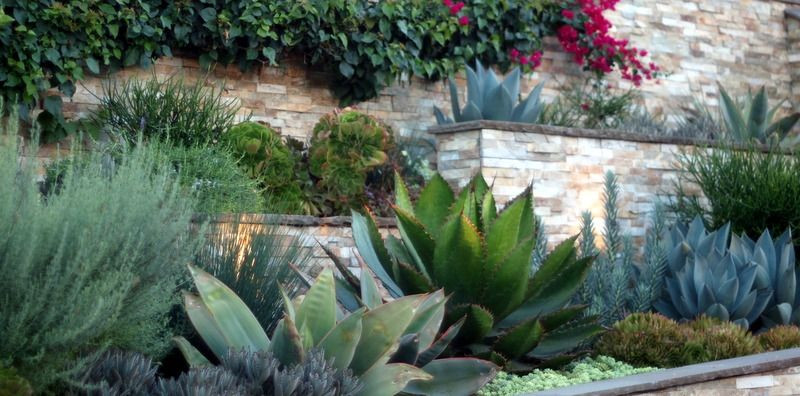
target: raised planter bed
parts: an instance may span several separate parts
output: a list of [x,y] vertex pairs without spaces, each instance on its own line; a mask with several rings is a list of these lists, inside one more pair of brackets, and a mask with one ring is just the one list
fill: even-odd
[[733,395],[793,395],[800,394],[800,348],[785,350],[668,369],[613,379],[524,394],[528,396],[570,396],[587,395],[604,396],[637,394],[658,395],[692,395],[696,394]]

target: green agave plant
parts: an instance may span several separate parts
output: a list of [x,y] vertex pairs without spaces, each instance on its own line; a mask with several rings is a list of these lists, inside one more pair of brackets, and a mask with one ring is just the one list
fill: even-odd
[[[436,339],[444,313],[445,298],[443,292],[406,296],[385,304],[379,304],[359,309],[347,315],[337,306],[335,279],[331,270],[327,269],[321,273],[303,298],[291,301],[284,292],[285,314],[270,339],[243,302],[225,285],[209,274],[195,267],[189,267],[200,295],[184,294],[185,308],[194,327],[217,358],[221,360],[230,350],[269,351],[283,364],[289,365],[304,361],[311,348],[321,349],[336,368],[350,370],[358,376],[362,387],[358,395],[393,395],[399,392],[438,395],[454,391],[461,395],[474,392],[494,377],[497,367],[490,363],[476,359],[436,359],[458,331],[458,324]],[[208,360],[185,339],[178,337],[176,342],[191,366],[209,365]],[[368,301],[373,300],[378,291],[376,287],[366,289],[362,298]],[[364,272],[362,279],[370,278],[368,272]]]
[[535,123],[538,119],[543,107],[540,101],[540,96],[543,86],[541,82],[532,91],[527,98],[519,102],[521,73],[519,68],[514,68],[502,83],[491,68],[484,68],[482,64],[476,61],[476,69],[466,66],[466,71],[468,94],[466,106],[462,109],[459,104],[459,97],[457,85],[453,79],[449,79],[450,96],[453,118],[446,117],[438,107],[434,106],[434,112],[438,125],[477,120],[490,120]]
[[[396,174],[396,203],[394,209],[401,238],[389,236],[384,242],[372,217],[353,212],[353,233],[356,246],[367,267],[374,272],[392,298],[403,298],[405,294],[428,293],[441,288],[450,296],[445,317],[446,324],[463,323],[458,336],[451,347],[451,354],[485,358],[513,369],[528,369],[535,360],[552,358],[573,349],[584,340],[600,331],[593,317],[582,317],[583,306],[565,307],[587,276],[593,257],[577,259],[574,237],[558,246],[545,260],[532,277],[530,261],[534,247],[535,234],[531,190],[527,190],[498,214],[492,193],[482,176],[478,175],[457,197],[438,173],[422,191],[416,205],[412,204],[406,186]],[[344,275],[340,283],[340,300],[352,309],[357,308],[356,291],[364,287],[342,265],[338,267]]]
[[[782,142],[787,135],[800,120],[800,113],[796,112],[780,119],[774,121],[775,115],[784,101],[769,109],[765,87],[761,87],[754,97],[751,93],[739,103],[730,97],[726,90],[720,84],[719,89],[722,100],[721,111],[728,135],[735,140],[743,142],[755,140],[761,143],[776,142]],[[798,143],[795,139],[791,144]]]
[[800,310],[796,310],[800,303],[797,286],[799,273],[795,268],[795,257],[790,231],[785,233],[775,241],[766,230],[756,242],[745,236],[731,236],[729,244],[730,224],[708,234],[701,219],[697,216],[690,225],[677,225],[665,237],[668,261],[664,292],[661,299],[653,306],[663,314],[674,319],[693,319],[703,315],[734,322],[745,328],[768,327],[780,324],[798,323],[800,319]]

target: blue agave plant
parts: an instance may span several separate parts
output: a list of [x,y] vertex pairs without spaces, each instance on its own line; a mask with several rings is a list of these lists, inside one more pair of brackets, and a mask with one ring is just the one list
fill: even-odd
[[542,83],[538,84],[524,100],[520,101],[520,85],[521,71],[517,66],[502,82],[491,68],[484,68],[482,64],[476,61],[476,69],[466,66],[466,75],[468,93],[466,106],[460,108],[458,89],[453,79],[449,79],[450,96],[453,118],[446,117],[438,107],[434,106],[434,111],[438,125],[477,120],[489,120],[534,123],[539,119],[543,106],[540,101],[540,95],[543,87]]
[[774,241],[767,230],[755,242],[746,236],[731,236],[729,223],[714,232],[707,232],[702,221],[698,216],[690,225],[679,225],[670,230],[664,238],[667,251],[667,266],[664,293],[654,306],[661,313],[676,320],[691,319],[704,315],[734,322],[745,328],[769,327],[779,324],[791,324],[800,322],[800,311],[796,310],[800,301],[797,288],[798,273],[795,269],[795,256],[789,230]]

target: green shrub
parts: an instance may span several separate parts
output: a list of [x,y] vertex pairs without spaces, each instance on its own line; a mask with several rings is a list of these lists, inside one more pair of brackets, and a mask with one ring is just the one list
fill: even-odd
[[613,325],[612,329],[604,334],[595,345],[595,350],[598,354],[610,356],[632,364],[641,366],[672,367],[680,365],[680,360],[682,356],[682,346],[686,341],[688,332],[677,323],[661,315],[648,313],[634,313]]
[[674,367],[725,359],[759,353],[763,350],[757,338],[740,326],[733,323],[708,317],[702,317],[690,322],[680,324],[661,315],[650,313],[640,313],[631,315],[615,324],[611,330],[603,335],[595,345],[595,351],[600,354],[609,356],[636,365],[646,365],[660,367]]
[[240,106],[222,96],[222,89],[207,86],[201,81],[186,83],[183,78],[172,76],[160,81],[155,75],[147,80],[131,78],[121,83],[112,81],[104,85],[104,95],[99,98],[100,104],[93,116],[97,124],[110,126],[112,130],[130,143],[137,143],[140,133],[145,140],[169,140],[179,145],[188,146],[211,144],[216,143],[222,134],[233,126]]
[[594,129],[615,129],[623,125],[624,121],[629,118],[631,113],[635,109],[634,104],[637,94],[633,91],[616,92],[608,87],[607,83],[600,80],[588,79],[581,82],[573,83],[563,88],[563,93],[554,101],[544,107],[540,121],[543,124],[568,127],[580,127]]
[[0,396],[29,396],[34,394],[29,382],[25,379],[19,376],[13,368],[6,368],[0,367]]
[[264,209],[264,200],[257,182],[249,177],[237,164],[235,158],[225,149],[215,146],[199,146],[189,147],[162,145],[160,149],[175,168],[181,185],[187,193],[195,197],[196,205],[195,211],[208,214],[223,213],[261,213]]
[[702,317],[686,324],[695,332],[693,336],[686,340],[685,350],[682,360],[683,365],[700,363],[754,354],[762,352],[762,348],[757,339],[745,329],[731,322],[723,321],[709,317]]
[[526,375],[520,376],[504,372],[499,373],[497,377],[478,392],[478,396],[509,396],[590,382],[650,372],[658,369],[651,367],[638,368],[606,356],[598,356],[593,358],[588,357],[571,364],[563,370],[537,369]]
[[[676,197],[670,206],[682,222],[688,222],[698,215],[702,216],[708,228],[717,229],[730,222],[732,231],[737,234],[745,233],[753,238],[767,229],[774,235],[779,235],[787,229],[795,230],[800,224],[800,161],[796,155],[786,154],[776,150],[765,152],[755,149],[714,148],[710,149],[699,149],[679,155],[679,178],[676,184]],[[694,193],[695,185],[702,192],[703,200]]]
[[84,353],[110,346],[138,351],[159,358],[170,346],[171,329],[167,318],[177,302],[176,288],[185,278],[180,264],[188,261],[195,247],[195,238],[188,233],[193,203],[181,196],[171,173],[156,161],[157,155],[148,149],[135,149],[118,164],[105,161],[101,153],[91,155],[79,172],[69,170],[64,177],[62,188],[43,201],[34,180],[35,164],[21,160],[14,135],[3,135],[0,139],[0,180],[4,193],[0,195],[0,302],[0,328],[3,333],[0,356],[14,367],[40,391],[62,379],[73,369],[86,364]]
[[366,203],[365,188],[368,172],[386,163],[389,158],[388,153],[394,148],[393,136],[390,128],[373,117],[357,111],[346,109],[342,112],[337,111],[323,116],[314,128],[309,147],[309,170],[316,180],[316,190],[321,194],[326,207],[325,213],[343,213],[350,209],[362,207]]
[[758,339],[764,349],[764,350],[771,351],[800,347],[800,327],[793,325],[783,325],[774,327],[769,330],[758,335]]
[[295,178],[296,159],[279,134],[270,127],[254,122],[244,122],[236,125],[222,136],[222,140],[231,150],[238,159],[239,164],[251,178],[255,179],[261,184],[266,200],[267,209],[277,210],[288,213],[295,213],[301,211],[304,206],[304,196]]
[[313,256],[313,251],[302,247],[305,241],[300,237],[280,234],[277,226],[245,223],[246,218],[235,219],[230,223],[217,223],[209,227],[206,242],[195,257],[194,263],[210,273],[231,288],[247,305],[265,329],[272,330],[283,315],[283,303],[281,298],[280,287],[292,297],[300,287],[299,279],[290,267],[307,268]]
[[[459,13],[473,22],[463,27],[441,2],[409,0],[386,2],[363,0],[318,3],[283,0],[264,2],[241,1],[213,2],[166,2],[158,0],[141,0],[131,3],[103,0],[50,1],[6,0],[0,13],[0,40],[8,55],[0,60],[1,97],[20,96],[24,103],[37,102],[39,93],[57,87],[70,96],[87,71],[95,75],[131,66],[149,67],[154,59],[182,51],[198,54],[201,67],[232,64],[246,70],[265,64],[275,65],[287,53],[304,53],[306,62],[316,70],[330,73],[333,94],[347,103],[376,97],[380,90],[405,73],[435,80],[451,75],[467,61],[477,59],[506,68],[513,62],[508,53],[512,48],[529,55],[542,47],[542,36],[555,36],[556,30],[567,22],[561,14],[562,9],[575,9],[574,3],[539,1],[472,2]],[[573,26],[590,48],[595,48],[582,23],[576,17]],[[610,64],[620,67],[628,65],[622,57],[609,57]]]
[[583,212],[580,245],[580,256],[587,257],[596,256],[595,263],[575,299],[575,303],[588,305],[586,315],[598,315],[604,325],[609,326],[633,312],[649,311],[653,303],[661,294],[666,261],[661,235],[665,229],[665,213],[657,203],[652,216],[652,223],[646,234],[645,253],[640,262],[637,262],[637,253],[633,246],[632,237],[623,234],[617,219],[618,213],[619,186],[615,175],[609,171],[605,176],[603,200],[604,206],[604,228],[602,236],[604,251],[596,249],[593,220],[591,212]]

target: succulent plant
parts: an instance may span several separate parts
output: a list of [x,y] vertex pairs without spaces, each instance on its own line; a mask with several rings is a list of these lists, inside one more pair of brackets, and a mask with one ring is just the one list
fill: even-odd
[[[719,89],[721,100],[721,111],[726,128],[728,136],[737,141],[745,142],[754,140],[761,143],[780,143],[800,120],[800,112],[796,112],[777,120],[773,118],[783,102],[769,109],[765,87],[761,87],[754,97],[751,92],[740,103],[732,99],[725,89],[720,84]],[[796,144],[796,140],[792,144]]]
[[742,356],[761,352],[762,348],[757,339],[746,329],[734,323],[706,316],[702,316],[695,320],[684,323],[678,323],[659,314],[651,313],[636,313],[614,324],[612,331],[606,332],[594,346],[597,353],[614,357],[636,365],[650,365],[660,367],[674,367]]
[[156,377],[157,366],[148,358],[138,353],[125,351],[109,351],[103,354],[83,373],[73,381],[74,386],[84,395],[110,396],[115,395],[163,396],[182,395],[227,395],[258,396],[265,395],[304,396],[308,395],[343,396],[355,395],[361,386],[349,371],[334,368],[321,350],[311,350],[303,363],[285,367],[270,352],[229,351],[221,360],[220,365],[196,367],[176,378],[166,379]]
[[767,278],[769,287],[773,292],[761,317],[761,324],[766,327],[772,327],[777,325],[800,324],[800,289],[798,285],[800,281],[800,271],[797,271],[795,261],[795,252],[792,241],[791,230],[787,230],[778,238],[773,240],[768,230],[765,230],[756,242],[744,235],[739,238],[732,238],[730,249],[732,253],[748,261],[752,261],[760,265],[763,270],[758,272]]
[[365,201],[364,189],[368,172],[387,162],[389,150],[393,147],[393,136],[390,128],[372,116],[350,109],[343,109],[324,115],[314,127],[309,149],[309,171],[317,180],[316,187],[327,195],[325,199],[333,204],[332,212],[338,213],[363,205]]
[[599,354],[613,357],[635,365],[663,367],[671,367],[679,365],[682,353],[680,346],[685,343],[687,333],[678,323],[660,314],[648,313],[634,313],[614,324],[611,330],[603,334],[595,345],[595,349]]
[[654,304],[655,309],[674,319],[691,319],[704,315],[726,321],[731,320],[746,329],[755,329],[783,324],[796,324],[800,319],[800,297],[797,286],[799,273],[795,268],[795,257],[791,234],[789,230],[774,241],[767,229],[755,243],[746,236],[731,236],[728,244],[730,225],[726,225],[714,232],[707,233],[701,219],[697,216],[689,226],[679,225],[673,228],[665,238],[668,262],[665,289],[661,299]]
[[607,327],[622,319],[630,313],[649,311],[653,301],[661,295],[665,261],[660,239],[663,233],[665,224],[663,209],[657,204],[653,213],[651,225],[646,233],[645,254],[642,261],[637,262],[635,250],[631,241],[631,235],[624,235],[617,219],[618,210],[619,187],[615,173],[608,171],[605,178],[603,199],[605,216],[602,236],[604,251],[599,250],[595,244],[594,222],[590,212],[584,212],[582,220],[579,257],[597,256],[585,284],[576,295],[574,302],[587,305],[587,313],[598,315],[602,324]]
[[687,324],[694,332],[693,336],[687,337],[682,361],[682,365],[688,365],[754,354],[762,352],[762,348],[757,339],[746,329],[731,322],[703,316]]
[[530,123],[536,123],[544,106],[540,102],[540,95],[543,87],[543,83],[538,84],[525,99],[519,102],[521,73],[519,67],[515,68],[501,83],[492,68],[484,68],[482,64],[476,61],[476,69],[466,66],[467,87],[468,91],[466,106],[462,109],[459,104],[459,97],[457,85],[453,79],[449,79],[450,96],[453,118],[446,117],[438,107],[434,106],[434,112],[438,125],[477,120],[491,120]]
[[[306,361],[310,348],[319,348],[335,368],[350,370],[359,377],[361,385],[358,395],[392,395],[401,391],[418,394],[441,393],[441,387],[468,386],[476,390],[493,377],[496,369],[491,363],[473,359],[446,359],[434,360],[444,349],[452,336],[435,337],[444,313],[445,298],[442,292],[424,295],[407,296],[385,304],[378,304],[357,310],[339,320],[340,313],[336,303],[336,283],[331,269],[323,270],[300,303],[293,302],[284,294],[286,312],[270,339],[243,302],[226,286],[200,269],[189,266],[200,296],[185,294],[185,304],[188,315],[196,330],[219,360],[223,360],[231,350],[270,351],[282,364],[291,365]],[[180,337],[175,340],[191,366],[208,365],[208,360],[186,340]],[[367,301],[374,300],[378,289],[371,289],[362,296]]]
[[[463,319],[464,323],[450,353],[484,358],[518,368],[528,368],[534,360],[550,358],[571,350],[583,340],[597,333],[599,329],[592,317],[579,319],[584,307],[578,306],[565,307],[585,279],[593,258],[576,259],[574,237],[558,246],[543,262],[532,278],[530,264],[535,236],[531,190],[526,190],[498,214],[493,196],[482,176],[478,175],[456,196],[441,176],[436,174],[423,190],[416,205],[412,205],[407,189],[400,177],[396,176],[396,204],[394,208],[401,238],[390,237],[383,241],[372,216],[353,212],[353,235],[359,253],[370,270],[374,272],[391,297],[398,298],[408,294],[429,292],[441,288],[451,296],[447,303],[446,324],[451,325]],[[353,296],[360,287],[352,274],[340,266],[344,274],[343,290],[350,288],[350,302],[357,301]]]
[[297,212],[303,205],[303,195],[294,177],[295,159],[279,134],[268,126],[254,122],[247,121],[238,124],[222,135],[222,140],[238,159],[239,164],[251,178],[258,180],[262,186],[269,205],[281,205],[280,209],[290,212]]
[[732,236],[731,249],[728,248],[729,224],[711,233],[707,232],[701,219],[697,217],[688,227],[680,224],[672,228],[665,238],[668,262],[665,283],[665,292],[659,300],[654,303],[654,307],[663,314],[674,319],[692,319],[705,315],[727,321],[732,321],[747,329],[756,321],[766,308],[773,294],[766,271],[768,257],[762,252],[748,257],[741,252],[745,249],[732,248],[744,244],[739,237]]
[[770,351],[800,347],[800,328],[793,325],[780,325],[772,328],[767,331],[762,333],[757,336],[760,343],[765,350]]

